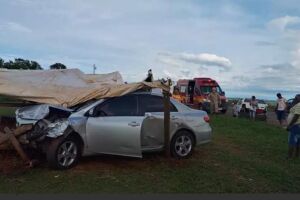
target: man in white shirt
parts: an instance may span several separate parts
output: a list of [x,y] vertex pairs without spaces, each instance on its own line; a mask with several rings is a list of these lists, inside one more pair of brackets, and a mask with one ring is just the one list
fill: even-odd
[[281,125],[286,124],[286,107],[287,107],[286,103],[286,99],[282,97],[283,96],[279,93],[277,93],[277,102],[275,110],[277,115],[277,118],[280,124]]

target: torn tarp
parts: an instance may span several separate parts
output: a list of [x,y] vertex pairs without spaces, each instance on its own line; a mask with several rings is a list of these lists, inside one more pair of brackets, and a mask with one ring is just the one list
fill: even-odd
[[159,88],[163,90],[169,91],[169,86],[166,85],[159,81],[149,82],[143,82],[124,84],[121,76],[119,72],[115,72],[107,74],[95,75],[87,75],[76,69],[67,69],[65,70],[0,70],[0,95],[8,96],[19,99],[40,103],[56,105],[62,105],[65,107],[70,107],[87,101],[93,99],[121,96],[139,89],[146,88]]

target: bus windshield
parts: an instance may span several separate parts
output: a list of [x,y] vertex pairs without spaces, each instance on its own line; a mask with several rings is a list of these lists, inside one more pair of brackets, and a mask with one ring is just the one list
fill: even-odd
[[[213,87],[216,87],[214,86],[200,86],[201,93],[207,94],[211,92]],[[220,87],[218,86],[216,86],[217,91],[218,93],[222,93],[222,91]]]

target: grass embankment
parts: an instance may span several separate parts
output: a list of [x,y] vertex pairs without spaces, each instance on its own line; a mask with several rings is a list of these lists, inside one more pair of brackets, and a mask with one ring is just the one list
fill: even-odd
[[157,154],[147,155],[142,159],[132,159],[120,157],[107,157],[101,156],[89,158],[84,158],[76,168],[66,171],[53,171],[43,166],[34,169],[5,174],[0,171],[0,193],[78,193],[95,192],[118,193],[257,193],[280,192],[300,192],[300,159],[289,161],[285,160],[287,145],[287,133],[282,129],[268,125],[263,122],[251,122],[246,119],[238,119],[225,116],[212,117],[212,123],[214,134],[212,143],[197,148],[193,156],[188,160],[176,161]]

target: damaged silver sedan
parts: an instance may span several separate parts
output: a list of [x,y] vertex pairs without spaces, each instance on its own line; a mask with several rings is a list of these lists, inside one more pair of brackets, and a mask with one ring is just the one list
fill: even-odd
[[[25,107],[16,111],[17,125],[34,124],[34,128],[25,135],[24,141],[34,147],[42,150],[46,155],[50,167],[58,169],[65,169],[73,167],[77,163],[81,156],[100,154],[106,154],[128,156],[141,158],[143,152],[163,151],[164,147],[164,113],[163,98],[161,94],[156,94],[149,92],[138,92],[119,97],[97,100],[93,100],[77,106],[71,109],[67,109],[62,107],[49,105],[40,105]],[[196,144],[197,145],[211,142],[212,130],[209,124],[209,118],[206,112],[192,109],[182,104],[171,98],[170,146],[171,156],[178,158],[185,158],[191,155]]]

